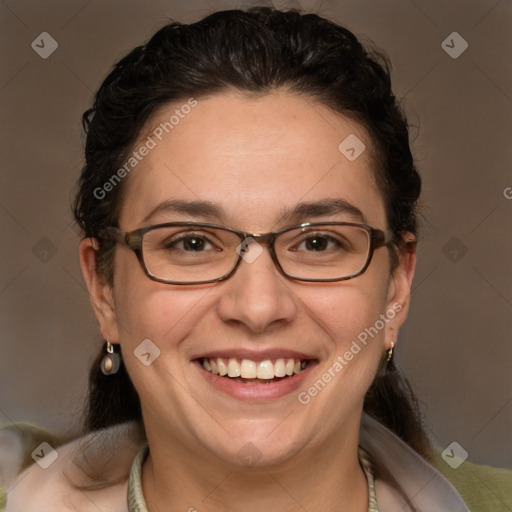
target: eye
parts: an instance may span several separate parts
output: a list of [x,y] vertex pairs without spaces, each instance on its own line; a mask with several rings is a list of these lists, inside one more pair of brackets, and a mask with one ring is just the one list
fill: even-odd
[[203,235],[191,233],[186,233],[165,241],[162,245],[165,249],[174,250],[172,249],[188,252],[201,252],[215,250],[221,250],[220,248],[216,247]]
[[181,248],[187,251],[199,251],[203,250],[208,247],[209,243],[204,238],[196,237],[187,237],[177,241],[181,244]]
[[303,242],[304,245],[307,250],[317,251],[321,251],[326,249],[328,247],[329,243],[329,242],[325,237],[321,237],[317,236],[318,237],[311,237],[307,239]]
[[304,250],[310,252],[341,251],[346,249],[346,247],[342,240],[323,234],[311,234],[306,238],[291,249],[294,250]]

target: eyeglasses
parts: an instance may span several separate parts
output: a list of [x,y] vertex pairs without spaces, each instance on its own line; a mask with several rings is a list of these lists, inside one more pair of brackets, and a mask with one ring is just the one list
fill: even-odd
[[[174,222],[139,228],[129,232],[124,232],[115,227],[108,227],[107,232],[113,239],[126,245],[134,251],[147,276],[154,281],[178,285],[215,283],[225,280],[233,275],[243,259],[251,263],[255,254],[262,251],[258,244],[267,244],[273,261],[281,273],[289,279],[312,282],[330,282],[348,280],[360,275],[369,267],[375,248],[389,245],[393,237],[392,232],[379,230],[363,224],[340,222],[304,223],[263,234],[252,234],[213,224],[186,222]],[[256,252],[251,254],[252,243]]]

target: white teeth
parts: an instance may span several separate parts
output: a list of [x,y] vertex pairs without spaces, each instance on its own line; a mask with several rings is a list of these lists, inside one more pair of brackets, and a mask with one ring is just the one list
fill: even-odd
[[242,378],[253,379],[257,377],[256,363],[254,361],[246,360],[248,359],[243,359],[241,363],[241,367],[240,374]]
[[222,358],[217,358],[217,365],[219,370],[219,374],[220,376],[224,376],[228,374],[228,369]]
[[257,367],[257,378],[260,379],[264,379],[266,380],[274,378],[274,367],[271,361],[270,360],[266,360],[260,362]]
[[234,358],[230,358],[228,362],[227,371],[228,369],[228,376],[231,377],[240,377],[241,373],[241,370],[240,365],[236,359]]
[[289,358],[282,358],[276,359],[274,363],[270,360],[256,362],[248,359],[244,359],[240,362],[235,358],[229,358],[227,364],[224,358],[219,357],[217,358],[206,358],[202,360],[202,365],[205,370],[210,372],[215,375],[226,376],[233,378],[250,379],[259,379],[269,381],[275,378],[281,378],[298,374],[308,366],[308,362],[297,359]]
[[280,358],[281,359],[277,359],[274,365],[274,371],[275,377],[285,377],[286,375],[286,365],[284,359]]

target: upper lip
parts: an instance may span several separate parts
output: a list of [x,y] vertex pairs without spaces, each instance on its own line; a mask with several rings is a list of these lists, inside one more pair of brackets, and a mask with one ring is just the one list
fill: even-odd
[[281,358],[285,358],[305,360],[312,360],[317,359],[314,356],[293,350],[288,349],[272,348],[274,349],[257,350],[259,351],[239,349],[219,349],[199,354],[191,359],[197,359],[214,358],[218,357],[225,358],[248,359],[256,362]]

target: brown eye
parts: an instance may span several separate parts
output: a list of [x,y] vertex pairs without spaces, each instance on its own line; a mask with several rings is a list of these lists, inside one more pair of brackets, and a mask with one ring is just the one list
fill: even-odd
[[308,250],[317,251],[321,251],[326,249],[328,245],[328,240],[324,237],[313,237],[315,238],[310,238],[305,241],[305,246]]
[[215,250],[221,250],[216,246],[206,237],[195,233],[185,233],[165,240],[161,245],[164,249],[188,252],[199,252]]
[[346,244],[338,238],[322,234],[314,234],[305,238],[294,246],[292,250],[299,251],[316,252],[337,251],[337,252],[346,250]]
[[179,241],[182,245],[183,249],[187,251],[200,251],[204,249],[207,243],[204,239],[197,237],[192,237],[190,238],[184,238]]

